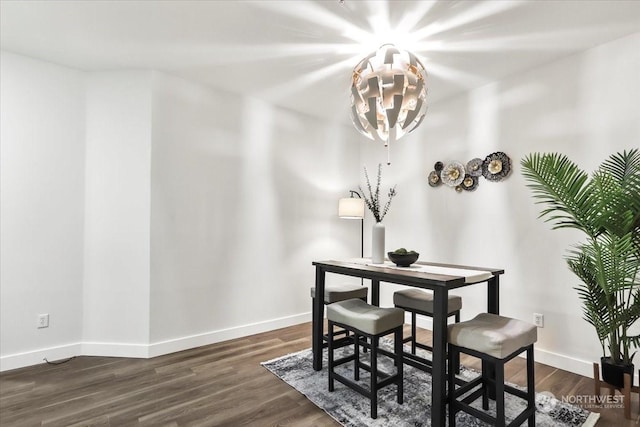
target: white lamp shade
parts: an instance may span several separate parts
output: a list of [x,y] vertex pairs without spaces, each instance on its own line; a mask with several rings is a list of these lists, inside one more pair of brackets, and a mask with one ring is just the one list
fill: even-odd
[[365,207],[364,200],[357,198],[351,198],[343,198],[339,200],[338,212],[339,218],[352,219],[364,219]]

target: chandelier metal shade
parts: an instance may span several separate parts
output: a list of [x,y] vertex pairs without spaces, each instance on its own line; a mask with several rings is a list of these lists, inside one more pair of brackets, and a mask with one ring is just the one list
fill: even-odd
[[371,140],[383,142],[387,148],[392,141],[396,141],[413,130],[422,122],[427,108],[426,97],[427,91],[426,82],[427,74],[423,65],[413,53],[400,49],[390,44],[385,44],[376,51],[368,55],[354,68],[351,89],[351,116],[356,129]]

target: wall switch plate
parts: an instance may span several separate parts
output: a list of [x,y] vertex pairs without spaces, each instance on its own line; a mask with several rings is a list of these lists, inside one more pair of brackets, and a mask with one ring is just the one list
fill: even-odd
[[49,314],[39,314],[37,320],[37,328],[48,328],[49,326]]
[[533,322],[535,325],[536,326],[542,328],[544,327],[544,315],[539,313],[534,313],[533,316]]

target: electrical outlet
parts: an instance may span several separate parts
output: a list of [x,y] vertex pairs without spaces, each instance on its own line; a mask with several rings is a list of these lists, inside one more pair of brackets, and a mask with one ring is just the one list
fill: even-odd
[[49,326],[49,314],[39,314],[37,320],[37,328],[48,328]]
[[535,325],[536,326],[542,328],[544,327],[544,315],[540,313],[534,313],[533,316],[533,322]]

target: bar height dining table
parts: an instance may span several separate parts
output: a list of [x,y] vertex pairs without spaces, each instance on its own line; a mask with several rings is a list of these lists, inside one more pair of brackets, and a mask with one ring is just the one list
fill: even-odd
[[[371,280],[371,303],[379,306],[380,283],[385,282],[425,289],[433,291],[434,307],[433,319],[432,392],[431,426],[445,426],[446,416],[446,356],[447,334],[447,303],[449,290],[487,282],[487,312],[499,314],[499,276],[505,272],[501,269],[423,262],[418,262],[409,267],[397,267],[388,261],[383,264],[372,264],[370,259],[316,261],[312,263],[316,268],[315,281],[316,296],[324,295],[326,273],[331,273],[367,279]],[[313,368],[317,371],[322,370],[322,342],[324,315],[323,297],[314,298],[314,317],[312,321],[312,336]]]

